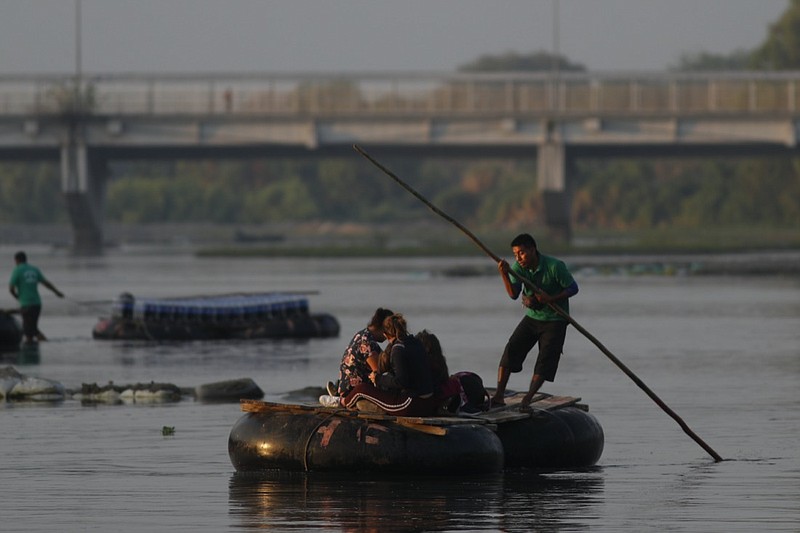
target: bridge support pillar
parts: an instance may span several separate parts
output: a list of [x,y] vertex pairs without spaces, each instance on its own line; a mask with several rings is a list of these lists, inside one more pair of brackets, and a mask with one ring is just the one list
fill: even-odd
[[102,253],[103,243],[102,223],[105,194],[105,185],[108,169],[106,160],[91,156],[84,140],[73,130],[67,143],[61,147],[61,167],[62,189],[67,210],[71,220],[73,232],[73,252],[80,255],[97,255]]
[[545,223],[551,235],[561,240],[568,241],[571,237],[571,196],[568,185],[568,169],[569,165],[564,144],[560,142],[548,141],[538,146],[537,170],[538,174],[538,186],[543,198]]

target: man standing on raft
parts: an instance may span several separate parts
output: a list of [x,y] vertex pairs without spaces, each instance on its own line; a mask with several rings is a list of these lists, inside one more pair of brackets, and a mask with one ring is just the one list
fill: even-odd
[[61,298],[65,297],[42,273],[38,268],[28,263],[26,253],[21,251],[15,254],[15,268],[12,273],[9,284],[9,290],[13,297],[19,301],[23,323],[23,332],[27,342],[32,343],[46,338],[38,329],[38,322],[42,307],[38,287],[39,282]]
[[[504,394],[511,373],[521,372],[524,361],[534,345],[539,344],[539,352],[528,392],[523,398],[520,407],[524,410],[529,408],[534,396],[544,382],[554,380],[564,343],[568,322],[548,305],[553,303],[569,315],[568,299],[578,292],[578,286],[564,263],[556,258],[539,253],[535,239],[530,234],[520,234],[510,243],[515,260],[512,266],[505,259],[498,262],[498,269],[509,297],[516,300],[521,293],[526,312],[507,342],[499,364],[497,389],[492,399],[492,405],[504,405]],[[523,277],[538,288],[536,292],[518,279]]]

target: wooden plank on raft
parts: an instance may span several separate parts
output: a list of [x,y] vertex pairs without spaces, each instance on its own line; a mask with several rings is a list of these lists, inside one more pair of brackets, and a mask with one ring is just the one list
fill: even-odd
[[445,427],[430,425],[407,421],[401,417],[397,417],[396,423],[406,428],[407,428],[424,433],[439,436],[443,436],[447,435],[448,431]]
[[320,406],[312,406],[296,404],[286,404],[270,402],[258,400],[253,400],[241,399],[240,404],[241,410],[245,412],[251,412],[255,413],[262,412],[273,412],[277,411],[290,412],[299,412],[310,413],[319,412],[321,408]]
[[[578,397],[562,396],[557,396],[544,393],[537,393],[531,403],[534,408],[549,410],[570,406],[575,404],[582,399]],[[489,412],[518,409],[519,405],[524,397],[524,393],[518,392],[505,397],[506,405],[491,409]]]
[[506,405],[493,408],[486,412],[477,414],[475,416],[486,420],[491,423],[496,424],[524,419],[528,418],[538,411],[549,411],[577,404],[580,400],[580,398],[569,397],[565,396],[555,396],[543,393],[537,393],[532,401],[530,411],[520,412],[520,404],[525,393],[515,393],[505,398]]
[[[504,399],[506,405],[497,407],[497,409],[501,410],[518,407],[525,395],[525,392],[515,392],[505,396]],[[538,393],[534,395],[532,402],[533,403],[539,402],[551,396],[545,393]]]
[[531,405],[533,407],[539,409],[552,410],[572,406],[578,403],[582,399],[578,397],[558,396],[551,396]]
[[464,424],[477,424],[482,425],[487,424],[486,420],[474,418],[448,417],[400,417],[386,414],[361,412],[342,408],[332,408],[312,406],[297,404],[287,404],[255,400],[240,400],[241,411],[255,413],[280,412],[292,414],[314,414],[323,413],[346,417],[354,417],[379,422],[395,423],[411,429],[435,435],[447,435],[446,426]]
[[487,423],[482,419],[455,417],[457,416],[441,417],[407,417],[373,413],[364,413],[362,412],[357,414],[358,418],[377,421],[392,421],[403,424],[419,424],[433,426],[445,426],[465,424],[477,424],[482,425]]
[[447,434],[447,430],[443,427],[443,420],[424,417],[403,417],[385,414],[350,411],[360,419],[377,422],[395,423],[404,427],[430,434],[442,436]]
[[457,415],[457,416],[423,417],[424,423],[431,425],[440,425],[442,426],[455,425],[474,424],[483,425],[487,423],[485,419],[471,415],[469,416]]
[[508,410],[496,412],[490,412],[484,413],[480,416],[489,423],[496,424],[526,419],[531,417],[531,412],[521,412],[517,409],[515,410]]
[[370,413],[344,409],[296,404],[287,404],[255,400],[240,400],[242,411],[255,413],[280,412],[303,414],[323,413],[346,417],[353,417],[380,422],[394,422],[402,426],[434,434],[444,434],[441,429],[451,425],[468,424],[495,425],[529,418],[537,412],[553,410],[570,406],[585,407],[579,403],[580,398],[565,396],[557,396],[541,393],[535,395],[530,411],[521,412],[518,407],[525,393],[516,393],[505,397],[506,405],[493,408],[486,412],[457,416],[415,417],[400,417],[383,413]]

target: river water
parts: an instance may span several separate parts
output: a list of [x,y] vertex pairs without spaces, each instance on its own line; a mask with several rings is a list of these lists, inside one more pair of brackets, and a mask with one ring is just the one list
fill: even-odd
[[[576,329],[570,329],[557,379],[542,391],[581,397],[605,429],[605,451],[595,469],[549,473],[518,471],[483,477],[390,477],[282,473],[237,476],[227,455],[229,429],[242,414],[237,404],[204,404],[190,400],[164,405],[83,405],[71,399],[57,404],[0,403],[0,531],[226,531],[248,529],[350,531],[800,531],[800,280],[795,276],[709,276],[600,274],[589,269],[574,272],[582,290],[571,302],[571,314],[659,395],[725,461],[717,463]],[[44,310],[39,327],[50,339],[36,350],[5,353],[2,360],[22,373],[58,380],[71,389],[86,383],[171,382],[183,387],[248,376],[256,381],[271,401],[285,401],[306,387],[320,387],[335,375],[346,342],[379,305],[404,313],[413,331],[426,328],[440,336],[451,371],[474,370],[492,387],[501,348],[522,313],[518,303],[508,299],[496,275],[451,277],[442,274],[448,267],[485,267],[486,258],[462,259],[198,259],[188,251],[122,247],[99,258],[76,258],[51,248],[29,246],[27,255],[68,297],[60,301],[43,288]],[[293,341],[155,343],[95,341],[90,330],[115,296],[125,290],[140,296],[177,296],[277,289],[319,291],[309,296],[312,311],[333,313],[343,326],[340,338]],[[523,373],[512,376],[510,389],[525,389],[533,367],[530,360]],[[2,248],[10,273],[14,249]],[[174,435],[162,436],[163,426],[175,427]],[[8,294],[0,306],[13,307]]]

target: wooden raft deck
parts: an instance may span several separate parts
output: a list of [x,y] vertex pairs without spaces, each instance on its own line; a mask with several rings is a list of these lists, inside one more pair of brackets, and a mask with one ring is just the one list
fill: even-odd
[[535,396],[530,411],[521,412],[518,407],[525,393],[520,392],[505,396],[506,405],[493,408],[485,412],[468,415],[424,417],[407,417],[376,413],[370,413],[342,408],[279,403],[256,400],[241,400],[241,411],[254,413],[281,412],[303,414],[327,414],[331,416],[354,417],[369,420],[391,422],[416,430],[436,435],[447,435],[447,426],[461,424],[484,424],[496,428],[497,424],[525,419],[536,416],[543,411],[549,411],[572,406],[588,411],[588,406],[579,403],[581,398],[565,396],[556,396],[540,393]]

